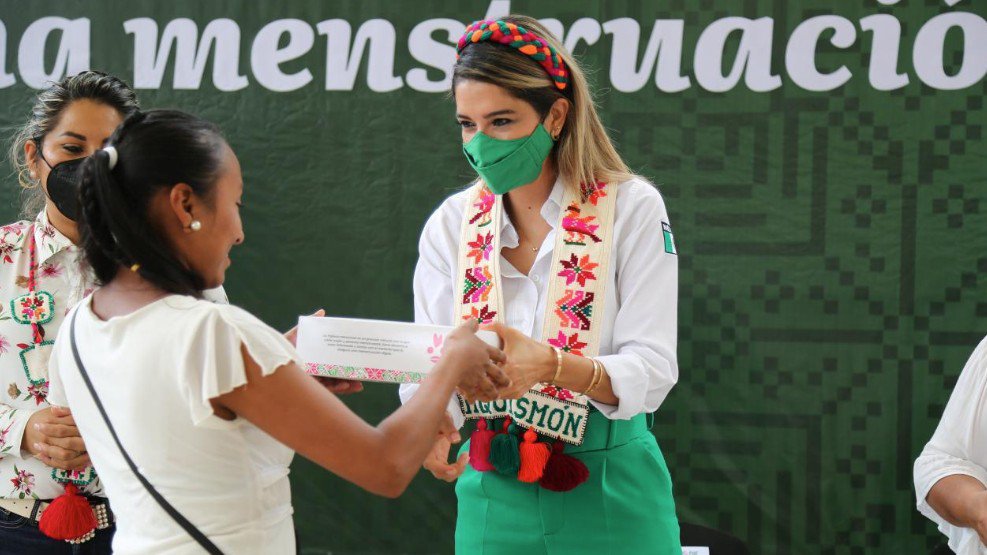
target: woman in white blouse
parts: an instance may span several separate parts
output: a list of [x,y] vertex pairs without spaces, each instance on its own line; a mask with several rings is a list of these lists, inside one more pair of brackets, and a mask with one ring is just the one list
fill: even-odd
[[[230,264],[229,251],[244,240],[239,212],[244,188],[237,158],[212,124],[178,111],[153,111],[129,116],[108,140],[110,145],[87,159],[82,167],[80,228],[84,255],[102,286],[72,310],[52,357],[50,402],[70,407],[118,517],[113,553],[196,553],[210,541],[218,553],[294,553],[288,468],[294,451],[370,491],[387,497],[401,494],[433,444],[449,396],[457,387],[479,398],[494,398],[496,387],[509,383],[495,364],[504,354],[475,338],[473,326],[463,326],[448,337],[443,356],[421,389],[428,391],[373,428],[302,371],[295,350],[284,337],[242,309],[202,301],[200,291],[220,285]],[[105,411],[105,418],[86,382],[88,378]]]
[[987,555],[987,338],[976,348],[961,373],[935,432],[913,466],[918,510],[937,524],[941,532],[947,536],[949,547],[959,555]]
[[[556,38],[531,17],[515,16],[470,24],[460,41],[453,76],[453,91],[465,155],[480,177],[471,187],[446,199],[424,226],[414,280],[415,310],[417,322],[448,325],[474,319],[494,328],[505,340],[506,372],[514,383],[492,404],[452,398],[447,429],[461,428],[465,417],[478,420],[477,429],[455,463],[447,462],[449,443],[459,439],[456,431],[439,438],[425,465],[437,478],[457,481],[458,511],[455,545],[458,553],[681,553],[669,474],[650,428],[648,414],[657,410],[676,382],[677,258],[664,202],[654,186],[630,172],[613,147],[597,115],[584,75]],[[411,403],[422,393],[414,386],[403,386],[401,399]]]

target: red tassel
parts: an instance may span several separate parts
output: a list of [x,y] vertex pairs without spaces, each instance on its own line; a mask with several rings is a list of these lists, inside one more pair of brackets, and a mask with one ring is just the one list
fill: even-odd
[[471,434],[469,454],[469,463],[476,471],[483,472],[494,470],[494,467],[489,460],[491,441],[495,434],[493,430],[488,430],[488,425],[486,419],[480,419],[477,424],[476,430]]
[[542,487],[551,491],[564,492],[572,490],[587,480],[589,475],[588,469],[582,461],[563,453],[564,445],[562,441],[556,441],[552,447],[552,452],[545,467],[543,475],[539,482]]
[[92,508],[87,499],[79,494],[76,485],[70,482],[65,484],[65,493],[52,501],[42,515],[39,521],[39,529],[47,536],[57,540],[74,541],[84,541],[95,534],[98,524]]
[[539,481],[542,477],[547,463],[550,456],[550,447],[545,443],[541,442],[537,442],[538,434],[529,428],[524,434],[524,440],[519,448],[521,464],[518,475],[518,479],[523,482],[531,483]]

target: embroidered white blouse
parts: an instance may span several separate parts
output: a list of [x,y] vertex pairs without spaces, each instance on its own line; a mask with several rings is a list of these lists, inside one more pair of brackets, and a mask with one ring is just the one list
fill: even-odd
[[[639,414],[656,411],[678,379],[676,353],[677,325],[678,261],[670,235],[667,244],[662,227],[670,222],[663,200],[654,186],[642,179],[633,179],[617,186],[612,257],[609,270],[605,309],[600,320],[602,327],[600,360],[606,367],[620,404],[613,406],[591,401],[609,419],[629,419]],[[450,197],[429,217],[420,239],[419,256],[414,278],[415,322],[457,326],[454,297],[462,287],[457,265],[463,215],[469,195],[468,189]],[[528,275],[521,274],[502,255],[500,261],[505,323],[541,341],[549,280],[553,279],[550,269],[565,186],[558,180],[539,214],[554,228],[545,238]],[[513,248],[519,244],[519,236],[505,211],[500,223],[502,247]],[[448,408],[457,426],[462,426],[464,418],[456,400],[452,398]],[[406,384],[400,387],[401,400],[407,402],[419,386]]]
[[[294,348],[281,334],[240,308],[172,294],[126,315],[102,320],[91,311],[91,296],[79,303],[76,335],[81,360],[126,450],[148,480],[172,505],[226,553],[294,553],[291,496],[288,477],[293,451],[241,417],[228,421],[215,416],[210,400],[247,383],[241,345],[246,348],[265,376],[298,358]],[[69,340],[70,313],[50,359],[50,402],[70,406],[118,519],[112,550],[118,554],[180,554],[202,552],[193,539],[162,510],[131,472],[102,419],[76,365]]]
[[[28,292],[27,278],[30,266],[29,235],[32,223],[37,255],[37,290],[49,292],[54,297],[55,319],[43,325],[46,340],[55,339],[66,313],[91,289],[92,281],[80,265],[80,250],[49,223],[46,213],[42,211],[33,222],[21,221],[0,227],[0,494],[4,498],[32,499],[51,499],[63,493],[63,486],[51,478],[52,469],[20,448],[27,421],[34,413],[47,407],[48,383],[36,386],[29,383],[20,355],[21,350],[32,343],[32,326],[15,322],[11,316],[11,301]],[[96,479],[81,489],[91,494],[101,495],[100,482]]]
[[914,464],[914,479],[918,510],[938,525],[939,530],[947,536],[949,547],[958,555],[987,555],[987,550],[974,529],[952,525],[940,516],[926,501],[929,492],[938,481],[950,475],[965,475],[977,479],[987,487],[987,337],[976,348],[963,369],[946,406],[937,429]]

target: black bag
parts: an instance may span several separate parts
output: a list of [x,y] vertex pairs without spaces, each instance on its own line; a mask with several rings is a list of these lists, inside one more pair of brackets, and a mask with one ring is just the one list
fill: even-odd
[[161,495],[140,471],[123,446],[87,373],[78,351],[75,332],[75,321],[78,314],[78,308],[72,318],[70,325],[70,342],[73,355],[80,374],[88,389],[110,433],[127,464],[138,480],[152,497],[170,517],[186,531],[209,555],[223,555],[222,551],[214,544],[194,525],[190,522]]

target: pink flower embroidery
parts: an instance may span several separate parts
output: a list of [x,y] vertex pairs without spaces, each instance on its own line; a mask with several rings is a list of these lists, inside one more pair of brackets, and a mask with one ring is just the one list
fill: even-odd
[[21,302],[21,314],[27,319],[31,321],[43,321],[47,316],[47,308],[43,300],[40,296],[34,295],[25,297]]
[[578,259],[576,254],[571,254],[569,261],[561,260],[560,263],[564,269],[556,275],[566,278],[566,285],[570,285],[577,280],[581,287],[585,287],[586,281],[597,279],[593,271],[599,264],[591,262],[588,255],[584,255]]
[[0,448],[6,447],[6,442],[7,436],[9,431],[13,425],[13,422],[11,422],[6,429],[0,430]]
[[568,390],[564,388],[551,385],[544,387],[540,392],[562,400],[570,400],[574,398],[573,394]]
[[31,495],[35,483],[35,479],[34,475],[27,471],[23,470],[18,470],[15,464],[14,468],[16,475],[11,481],[14,487],[13,493],[20,493],[19,497],[23,498],[25,495]]
[[548,340],[548,343],[553,346],[558,348],[564,352],[580,356],[583,356],[582,349],[586,347],[587,343],[580,341],[578,337],[578,333],[574,333],[568,336],[564,332],[559,332],[557,338]]
[[8,352],[10,345],[9,341],[6,336],[0,335],[0,354],[5,354]]
[[49,382],[46,380],[43,384],[39,385],[29,384],[28,389],[28,396],[24,399],[29,399],[33,397],[37,405],[39,405],[43,402],[45,402],[49,389]]
[[16,236],[20,236],[23,231],[26,227],[26,225],[22,223],[18,222],[0,227],[0,231],[5,235],[12,233],[16,235]]
[[443,334],[433,334],[433,345],[427,348],[427,353],[431,355],[430,362],[434,364],[438,362],[442,355],[442,347],[444,340]]
[[62,273],[62,267],[57,262],[52,264],[46,264],[41,267],[41,276],[48,278],[52,278],[60,276]]
[[488,231],[485,236],[478,234],[475,241],[468,242],[468,245],[471,249],[466,256],[474,258],[474,264],[479,264],[481,260],[488,260],[493,247],[493,235]]
[[45,239],[51,239],[55,237],[56,231],[54,227],[47,223],[41,230],[42,238]]
[[15,249],[14,245],[9,243],[4,242],[0,244],[0,259],[5,263],[14,263],[11,255]]

